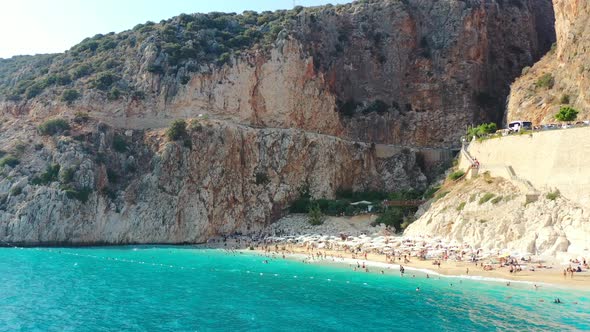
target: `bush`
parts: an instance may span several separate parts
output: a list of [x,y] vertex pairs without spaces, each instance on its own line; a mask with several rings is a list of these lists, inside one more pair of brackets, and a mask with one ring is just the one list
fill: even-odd
[[570,96],[566,94],[563,94],[560,99],[560,104],[569,104],[570,102]]
[[289,209],[290,213],[306,213],[308,212],[310,208],[311,202],[309,198],[299,198],[292,203]]
[[255,175],[255,181],[257,185],[265,185],[270,182],[270,180],[267,174],[263,172],[257,172]]
[[164,74],[164,70],[162,66],[158,65],[157,65],[152,64],[147,67],[147,71],[154,74]]
[[309,223],[312,225],[319,225],[323,224],[325,217],[317,204],[315,204],[309,209],[308,216]]
[[502,201],[503,197],[504,196],[498,196],[494,198],[491,201],[492,204],[496,204]]
[[475,127],[469,127],[467,131],[467,139],[468,141],[472,140],[473,137],[479,138],[484,136],[487,135],[495,133],[497,130],[497,125],[494,123],[489,123],[487,124],[480,124],[479,126]]
[[127,144],[124,138],[125,137],[123,137],[119,135],[115,135],[113,139],[112,146],[115,151],[122,153],[126,151],[127,149]]
[[437,201],[443,198],[450,193],[448,192],[450,191],[444,191],[439,193],[435,196],[434,200]]
[[119,98],[121,95],[121,91],[118,89],[114,87],[109,91],[108,95],[107,93],[107,98],[112,101],[115,100],[119,99]]
[[186,120],[178,119],[180,120],[175,120],[171,125],[166,131],[166,135],[170,141],[176,141],[181,139],[187,136],[187,131],[186,129],[187,125],[185,121]]
[[557,189],[556,191],[550,192],[546,194],[546,198],[549,200],[556,200],[559,196],[560,198],[560,193]]
[[339,112],[343,114],[344,116],[351,117],[355,114],[357,107],[358,109],[359,104],[353,100],[348,100],[339,107]]
[[568,122],[574,121],[576,119],[579,112],[575,109],[569,106],[562,106],[559,112],[555,115],[555,119],[559,121]]
[[70,103],[74,101],[80,97],[80,93],[77,91],[73,89],[66,89],[68,90],[64,90],[61,97],[61,101],[68,103]]
[[387,112],[389,109],[389,105],[388,105],[384,102],[381,100],[375,100],[366,106],[362,111],[362,113],[366,113],[364,114],[375,112],[379,114],[383,114]]
[[11,155],[7,155],[0,159],[0,167],[1,167],[7,166],[14,167],[19,164],[20,164],[20,161],[15,157]]
[[10,195],[13,196],[17,196],[21,194],[22,192],[22,188],[20,186],[17,186],[13,187],[10,191]]
[[479,201],[479,205],[481,205],[489,201],[496,196],[494,195],[496,194],[489,193],[485,193],[484,196],[481,197]]
[[47,166],[46,171],[39,176],[32,179],[31,182],[34,185],[44,185],[49,184],[49,183],[58,181],[58,177],[60,169],[60,165],[58,164],[55,164]]
[[89,114],[84,112],[76,112],[73,120],[74,122],[79,124],[86,123],[90,118]]
[[465,175],[465,172],[463,170],[459,170],[452,173],[448,176],[449,179],[455,181],[461,178]]
[[70,127],[68,123],[65,119],[57,118],[58,119],[53,119],[45,121],[44,123],[38,126],[38,130],[41,135],[54,135],[70,129]]
[[555,81],[554,83],[554,78],[551,73],[546,73],[539,78],[536,83],[536,87],[541,88],[546,88],[550,89],[553,88]]
[[75,173],[75,169],[73,168],[67,168],[62,171],[60,175],[60,182],[63,184],[67,184],[73,181]]
[[103,91],[107,91],[118,79],[113,73],[109,72],[104,72],[99,74],[98,74],[96,78],[93,83],[93,86],[98,89]]
[[72,73],[73,73],[74,79],[82,78],[82,77],[90,75],[93,71],[92,67],[86,64],[82,64],[74,69]]
[[428,188],[425,192],[423,196],[424,199],[429,199],[433,198],[435,194],[441,187],[439,186],[435,186]]
[[109,182],[110,183],[114,184],[118,182],[119,178],[119,175],[112,169],[107,169],[107,178]]
[[375,221],[376,224],[384,224],[388,226],[394,227],[396,231],[400,231],[402,227],[401,226],[404,220],[404,216],[403,209],[398,207],[388,207]]
[[71,199],[76,199],[82,202],[82,203],[86,203],[87,202],[92,191],[90,188],[85,188],[78,190],[70,188],[66,188],[65,191],[66,196]]
[[462,211],[466,205],[466,202],[462,202],[457,206],[456,210],[458,211]]

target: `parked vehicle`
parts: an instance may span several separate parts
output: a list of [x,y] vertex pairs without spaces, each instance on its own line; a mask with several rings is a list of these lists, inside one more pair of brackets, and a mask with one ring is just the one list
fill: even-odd
[[528,121],[513,121],[508,124],[508,129],[509,129],[513,132],[521,132],[519,131],[523,129],[528,130],[532,130],[532,122]]

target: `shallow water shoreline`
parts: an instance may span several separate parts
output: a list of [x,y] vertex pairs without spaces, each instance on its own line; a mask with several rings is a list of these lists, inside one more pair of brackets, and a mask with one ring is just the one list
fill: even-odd
[[[398,271],[401,264],[406,271],[405,275],[408,275],[407,271],[412,271],[420,274],[439,277],[499,283],[515,283],[541,287],[549,287],[563,289],[571,289],[588,291],[590,287],[590,272],[585,272],[581,275],[577,275],[573,280],[568,277],[564,279],[557,268],[538,270],[534,272],[524,271],[513,274],[503,270],[485,271],[478,269],[472,264],[465,262],[459,262],[447,261],[443,262],[444,267],[439,270],[432,267],[433,260],[426,260],[422,261],[414,259],[409,263],[403,264],[386,262],[386,256],[372,253],[367,255],[367,259],[356,259],[343,257],[351,254],[340,251],[320,250],[329,257],[325,259],[310,259],[310,253],[303,248],[295,247],[289,247],[290,252],[266,252],[260,249],[253,250],[258,254],[269,257],[274,255],[275,258],[284,254],[286,259],[302,260],[311,264],[324,264],[339,265],[343,267],[350,267],[359,264],[374,269],[369,269],[370,273],[380,273],[380,271]],[[243,249],[242,252],[252,252],[252,250]],[[469,274],[465,274],[467,268],[470,268]]]

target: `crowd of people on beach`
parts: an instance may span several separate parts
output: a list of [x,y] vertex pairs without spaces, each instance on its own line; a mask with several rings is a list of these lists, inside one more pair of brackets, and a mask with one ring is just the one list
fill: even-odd
[[[430,238],[407,238],[396,236],[347,236],[343,234],[336,236],[317,235],[280,236],[282,237],[263,235],[257,237],[237,235],[210,241],[218,247],[257,250],[262,252],[270,257],[284,257],[295,254],[304,255],[303,263],[311,263],[329,260],[335,262],[356,261],[349,266],[355,271],[369,272],[369,268],[364,261],[373,260],[380,261],[393,266],[399,265],[401,274],[405,274],[403,265],[412,265],[412,260],[429,261],[440,270],[443,263],[461,262],[467,264],[471,263],[476,268],[487,272],[497,270],[503,270],[515,275],[525,270],[532,272],[542,269],[552,269],[553,265],[547,265],[539,260],[535,263],[530,255],[514,255],[499,251],[494,252],[472,247]],[[563,270],[564,277],[568,275],[574,279],[574,273],[588,272],[588,265],[585,258],[570,260],[573,265]],[[468,266],[464,274],[469,275],[470,271]]]

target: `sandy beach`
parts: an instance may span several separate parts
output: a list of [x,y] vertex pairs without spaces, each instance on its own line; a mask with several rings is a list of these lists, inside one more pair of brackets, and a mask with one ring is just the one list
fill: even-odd
[[[294,259],[313,264],[340,264],[362,273],[399,273],[401,264],[406,270],[405,275],[411,275],[415,273],[486,280],[494,280],[505,283],[522,282],[531,283],[530,287],[548,285],[585,290],[590,290],[590,274],[587,258],[573,258],[569,261],[552,257],[538,257],[528,253],[516,253],[509,250],[496,248],[490,249],[476,248],[464,243],[451,242],[435,237],[405,237],[393,234],[384,227],[372,225],[373,216],[368,215],[349,218],[344,217],[329,218],[321,226],[309,226],[304,215],[293,215],[273,224],[258,237],[232,237],[210,242],[213,247],[254,251],[271,259]],[[582,272],[574,272],[579,268]]]
[[[586,290],[590,290],[590,272],[574,273],[573,278],[569,273],[565,278],[561,266],[539,269],[534,271],[524,270],[511,274],[508,267],[498,268],[487,272],[481,267],[472,262],[442,261],[440,267],[434,264],[435,260],[420,260],[415,257],[409,258],[410,262],[404,263],[402,258],[396,258],[394,263],[388,261],[386,255],[367,253],[367,259],[362,255],[353,255],[347,252],[331,250],[317,250],[313,251],[315,258],[311,258],[312,252],[302,247],[288,246],[284,250],[274,251],[265,251],[261,246],[254,250],[263,256],[279,258],[284,254],[286,259],[304,260],[309,263],[316,264],[334,263],[349,266],[356,266],[357,263],[361,265],[359,272],[365,272],[362,268],[363,264],[369,269],[369,273],[380,273],[388,268],[397,272],[401,264],[406,270],[405,275],[411,276],[414,270],[431,275],[438,275],[487,280],[495,280],[503,282],[526,282],[539,286],[548,285]],[[327,256],[325,258],[318,258],[317,253]]]

